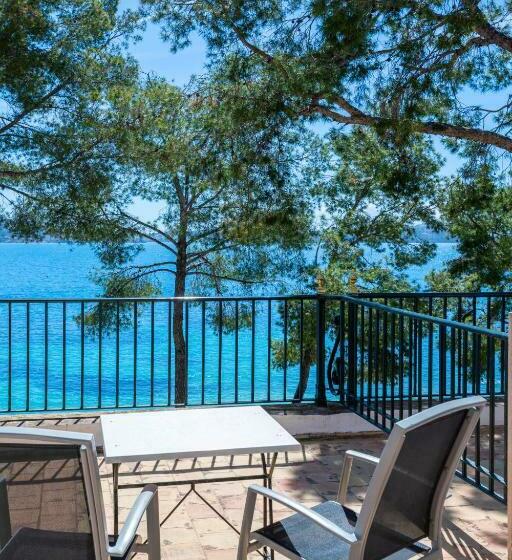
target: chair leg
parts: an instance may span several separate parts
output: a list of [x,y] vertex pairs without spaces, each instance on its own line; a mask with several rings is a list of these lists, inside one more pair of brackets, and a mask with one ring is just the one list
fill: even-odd
[[159,513],[158,493],[155,494],[146,512],[147,522],[147,533],[148,537],[147,548],[148,560],[161,560],[160,526]]
[[246,560],[248,555],[249,539],[254,513],[257,494],[249,490],[247,496],[244,510],[237,556],[237,560]]

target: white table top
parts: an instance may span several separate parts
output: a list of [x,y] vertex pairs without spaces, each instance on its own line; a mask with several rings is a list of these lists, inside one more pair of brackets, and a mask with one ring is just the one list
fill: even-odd
[[290,451],[300,451],[301,447],[297,440],[292,436],[260,406],[208,408],[109,414],[100,416],[104,442],[104,455],[107,463],[136,462],[146,460],[171,459],[281,452]]

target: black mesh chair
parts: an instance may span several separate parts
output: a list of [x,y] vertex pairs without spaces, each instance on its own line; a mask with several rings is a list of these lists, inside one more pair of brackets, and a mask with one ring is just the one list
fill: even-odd
[[[146,486],[136,500],[117,538],[108,536],[94,438],[87,434],[24,428],[0,428],[0,560],[107,560],[111,558],[128,558],[137,552],[146,552],[150,560],[160,560],[160,538],[157,487],[150,485]],[[148,543],[141,544],[136,532],[144,516],[147,520]]]
[[[482,397],[472,397],[441,404],[407,418],[395,424],[380,459],[353,451],[347,451],[341,477],[337,501],[329,501],[309,509],[290,499],[267,488],[252,485],[248,490],[238,552],[238,560],[246,560],[248,553],[265,546],[295,560],[377,560],[387,558],[409,558],[419,554],[432,559],[442,559],[441,527],[442,515],[447,492],[459,460],[486,403]],[[344,506],[353,460],[363,461],[376,466],[359,515]],[[255,531],[251,529],[256,499],[258,495],[281,504],[296,513],[289,517]],[[418,542],[426,538],[430,540],[429,546]]]

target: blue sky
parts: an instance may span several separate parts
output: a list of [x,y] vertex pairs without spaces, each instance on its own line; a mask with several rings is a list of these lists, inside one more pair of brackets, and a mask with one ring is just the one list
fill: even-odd
[[[187,48],[175,54],[171,53],[168,45],[161,38],[159,25],[149,23],[141,41],[131,46],[130,51],[138,61],[143,71],[156,74],[163,77],[179,86],[185,85],[193,75],[201,74],[204,70],[204,65],[206,61],[206,49],[204,41],[197,34],[193,36],[192,44]],[[138,0],[120,0],[119,11],[138,8]]]

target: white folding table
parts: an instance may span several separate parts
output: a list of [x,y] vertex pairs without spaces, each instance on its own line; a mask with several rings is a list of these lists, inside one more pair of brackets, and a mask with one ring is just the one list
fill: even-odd
[[[262,462],[262,473],[239,476],[166,481],[154,482],[161,486],[189,484],[190,489],[172,510],[170,516],[191,493],[195,493],[218,515],[236,531],[235,527],[196,490],[196,484],[230,481],[253,480],[262,480],[265,486],[272,488],[272,477],[278,453],[302,450],[299,442],[292,436],[260,406],[205,408],[109,414],[101,416],[101,426],[103,434],[105,462],[113,465],[114,533],[118,533],[118,493],[120,489],[141,487],[148,483],[119,484],[119,464],[156,460],[259,454]],[[267,524],[267,514],[272,522],[272,506],[264,501],[264,523]],[[272,454],[271,461],[266,460],[266,454]]]

